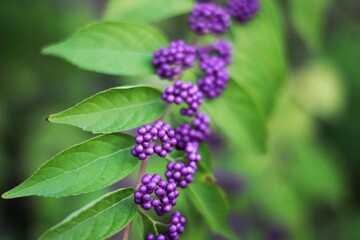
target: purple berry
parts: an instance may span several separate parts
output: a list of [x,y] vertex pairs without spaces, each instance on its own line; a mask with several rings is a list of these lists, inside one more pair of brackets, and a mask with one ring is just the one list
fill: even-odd
[[254,17],[255,17],[258,12],[260,8],[260,4],[259,0],[228,0],[226,8],[228,13],[233,17],[239,22],[241,23],[245,23],[247,22]]
[[147,240],[159,239],[166,240],[175,240],[179,239],[179,235],[183,233],[185,229],[186,220],[185,219],[178,211],[175,211],[172,215],[171,219],[170,220],[170,224],[169,224],[165,233],[166,234],[160,234],[156,236],[155,235],[150,233],[146,237]]
[[195,6],[190,16],[188,22],[189,20],[190,29],[199,35],[211,34],[218,35],[223,33],[227,31],[230,25],[230,17],[228,13],[218,5],[211,3],[199,3],[195,5]]
[[164,180],[157,174],[153,175],[147,174],[142,177],[141,181],[142,185],[140,185],[138,189],[134,193],[134,200],[135,204],[141,205],[144,210],[149,210],[153,207],[158,215],[161,216],[171,211],[174,205],[176,205],[176,201],[173,201],[179,196],[179,192],[176,188],[176,184],[172,183],[168,183]]
[[[195,173],[195,169],[194,169],[190,166],[184,165],[186,164],[181,162],[173,164],[174,163],[168,163],[167,168],[167,172],[166,170],[165,175],[169,183],[174,183],[178,186],[182,188],[186,188],[188,184],[192,182],[193,180],[193,176]],[[169,194],[168,197],[173,199],[177,197],[175,197],[175,193],[174,191],[172,195]]]
[[226,88],[228,86],[229,78],[228,71],[227,73],[225,62],[219,58],[213,57],[200,61],[200,67],[205,74],[206,75],[198,80],[198,85],[200,90],[206,98],[212,99],[218,97]]
[[[195,85],[190,82],[181,82],[180,80],[176,80],[173,85],[166,88],[162,95],[162,98],[165,102],[170,103],[180,104],[184,102],[188,105],[188,108],[182,108],[181,110],[181,114],[187,116],[191,117],[196,114],[201,105],[203,101],[203,97],[197,85]],[[176,99],[173,101],[169,101],[169,99]]]
[[[147,156],[151,156],[154,152],[161,157],[166,157],[168,153],[173,152],[173,146],[175,146],[177,142],[175,136],[174,130],[171,129],[170,125],[159,120],[154,123],[152,127],[150,125],[146,125],[138,129],[138,133],[139,135],[134,138],[137,144],[131,151],[132,155],[136,157],[141,160],[146,160]],[[155,143],[153,147],[151,144],[151,142],[159,142],[159,144]]]
[[195,59],[195,50],[192,46],[188,45],[182,40],[180,40],[171,42],[169,48],[162,48],[154,52],[152,63],[156,70],[158,76],[163,79],[167,79],[172,80],[184,70],[192,67],[193,63]]
[[198,143],[205,140],[210,134],[210,121],[209,117],[205,114],[200,112],[195,117],[191,125],[187,123],[180,125],[175,128],[175,136],[177,140],[177,143],[176,147],[181,150],[185,150],[185,152],[189,154],[197,152],[198,147]]
[[231,63],[232,59],[232,49],[231,45],[228,41],[222,40],[218,40],[215,44],[201,47],[200,46],[197,50],[197,55],[200,61],[205,61],[210,58],[217,58],[224,62],[225,66]]

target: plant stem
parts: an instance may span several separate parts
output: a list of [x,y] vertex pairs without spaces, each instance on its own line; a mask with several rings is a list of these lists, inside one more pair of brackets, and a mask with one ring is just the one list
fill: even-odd
[[131,228],[132,222],[132,220],[126,227],[124,231],[124,232],[122,240],[128,240],[129,238]]
[[[146,157],[146,159],[142,161],[139,173],[138,178],[136,182],[136,190],[141,184],[141,180],[145,173],[148,159]],[[129,238],[132,222],[132,221],[125,227],[124,232],[122,239],[123,240],[128,240]],[[162,116],[158,119],[161,120],[166,116],[170,109],[170,105],[168,104],[167,103],[166,109]]]
[[141,183],[141,180],[145,173],[146,168],[148,159],[144,159],[146,160],[142,161],[141,166],[138,177],[136,184],[136,189],[138,188]]

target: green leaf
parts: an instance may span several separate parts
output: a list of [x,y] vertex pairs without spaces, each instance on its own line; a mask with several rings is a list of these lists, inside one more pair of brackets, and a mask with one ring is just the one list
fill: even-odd
[[127,130],[138,127],[141,125],[152,122],[159,118],[165,112],[165,104],[161,97],[161,91],[150,87],[142,86],[137,87],[122,87],[110,89],[95,95],[87,99],[73,107],[57,114],[50,115],[47,120],[54,123],[58,123],[67,124],[79,127],[86,131],[90,131],[94,133],[110,133]]
[[144,239],[146,235],[150,233],[152,233],[156,235],[160,234],[159,233],[156,223],[150,216],[145,213],[141,211],[139,213],[140,220],[142,224],[143,228],[144,235]]
[[39,238],[42,240],[67,239],[103,239],[111,236],[122,229],[131,221],[135,218],[137,211],[136,205],[133,202],[133,194],[134,190],[130,188],[126,188],[115,191],[106,195],[101,198],[94,201],[83,208],[73,213],[60,223],[47,231]]
[[35,173],[35,174],[15,188],[3,194],[2,198],[13,198],[33,195],[55,197],[59,197],[84,193],[96,190],[110,185],[125,177],[135,169],[140,162],[130,154],[131,149],[135,144],[132,136],[123,134],[112,134],[108,135],[99,136],[72,147],[60,153],[41,166]]
[[213,168],[212,165],[212,156],[209,148],[207,143],[206,145],[205,143],[200,145],[199,153],[201,156],[201,160],[199,163],[199,167],[206,173],[211,173]]
[[225,196],[221,189],[212,183],[206,182],[200,182],[198,181],[188,186],[188,192],[190,199],[199,211],[203,216],[213,232],[218,233],[233,240],[234,236],[228,224],[227,216],[228,212],[228,208]]
[[97,72],[116,75],[139,76],[149,74],[153,74],[154,72],[151,62],[153,51],[167,45],[167,41],[163,34],[155,28],[145,24],[127,23],[102,22],[93,24],[78,31],[66,40],[62,42],[48,47],[43,50],[44,54],[56,56],[64,59],[84,69]]
[[229,69],[232,79],[229,87],[219,99],[205,104],[208,112],[217,126],[242,150],[248,150],[256,152],[264,152],[266,143],[267,122],[268,118],[284,79],[285,73],[285,59],[281,19],[279,12],[275,5],[274,1],[262,1],[262,7],[258,16],[246,25],[233,24],[232,32],[234,55],[234,60]]
[[257,107],[252,99],[243,88],[240,87],[235,81],[231,80],[228,88],[221,97],[209,104],[204,104],[206,112],[211,116],[211,118],[215,123],[232,142],[239,146],[251,151],[258,152],[264,151],[265,147],[265,142],[267,134],[265,121],[263,117],[257,109]]
[[300,36],[305,42],[309,50],[313,51],[319,50],[322,45],[322,36],[325,30],[324,26],[325,20],[325,15],[327,8],[330,4],[332,0],[319,0],[315,1],[309,0],[291,0],[289,5],[290,9],[290,16],[292,20],[295,29]]
[[174,0],[170,1],[166,0],[134,0],[130,1],[118,0],[110,0],[105,13],[104,19],[109,20],[121,21],[142,22],[154,22],[163,20],[180,15],[190,12],[194,4],[194,0]]

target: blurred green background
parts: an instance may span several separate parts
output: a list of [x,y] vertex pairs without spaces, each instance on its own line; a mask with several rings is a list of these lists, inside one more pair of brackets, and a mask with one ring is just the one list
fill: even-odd
[[[230,223],[237,235],[247,239],[360,239],[360,182],[358,178],[360,171],[360,18],[360,2],[355,0],[278,0],[278,4],[282,10],[288,68],[284,85],[271,115],[268,127],[269,135],[266,155],[234,154],[233,147],[220,135],[215,135],[211,142],[217,148],[214,163],[218,182],[226,191],[231,206]],[[65,148],[89,138],[90,134],[69,126],[51,125],[42,120],[49,114],[58,112],[102,90],[130,82],[126,79],[84,71],[62,60],[41,55],[41,48],[49,44],[63,39],[79,28],[100,18],[107,2],[100,0],[25,1],[1,0],[0,5],[0,62],[0,192],[2,193],[20,183],[37,169],[44,161]],[[57,199],[32,197],[9,200],[0,199],[0,239],[35,239],[43,232],[83,205],[106,191],[102,190],[81,196]],[[184,239],[222,239],[209,233],[206,225],[198,224],[196,228],[190,227]],[[173,20],[158,24],[172,39],[185,33],[180,27],[172,27],[177,23],[184,23],[184,15]],[[124,185],[132,179],[125,179],[119,185]]]

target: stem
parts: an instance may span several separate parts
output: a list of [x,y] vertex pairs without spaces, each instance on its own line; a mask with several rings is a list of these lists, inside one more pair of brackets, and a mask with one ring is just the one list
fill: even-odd
[[128,240],[129,238],[131,228],[132,222],[132,220],[126,227],[124,231],[124,232],[122,240]]
[[136,184],[136,189],[138,188],[141,183],[141,180],[145,173],[146,168],[148,159],[144,159],[146,160],[142,161],[141,166],[138,177]]
[[[139,173],[138,178],[136,182],[136,190],[141,184],[141,180],[145,173],[148,159],[146,157],[146,159],[142,161]],[[130,231],[131,229],[132,221],[125,227],[124,232],[124,234],[122,240],[128,240],[129,238]],[[161,117],[158,119],[161,120],[167,115],[170,110],[170,104],[167,104],[165,111]]]

